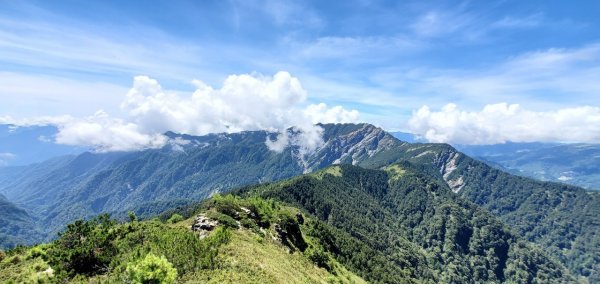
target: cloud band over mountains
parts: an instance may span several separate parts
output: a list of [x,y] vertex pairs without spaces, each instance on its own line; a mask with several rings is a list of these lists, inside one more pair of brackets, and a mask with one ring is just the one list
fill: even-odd
[[[0,123],[24,126],[35,125],[55,125],[59,130],[53,141],[60,144],[83,146],[88,146],[99,152],[124,151],[159,148],[170,142],[164,133],[170,131],[194,135],[251,130],[263,130],[279,133],[276,140],[264,141],[270,149],[279,152],[291,145],[299,146],[301,153],[315,150],[322,142],[320,128],[315,123],[345,123],[358,121],[359,114],[358,110],[348,110],[341,106],[330,107],[324,103],[308,103],[308,94],[298,79],[285,72],[279,72],[271,76],[252,74],[229,75],[220,88],[215,88],[197,80],[192,81],[197,89],[188,95],[163,89],[157,80],[144,76],[135,76],[133,83],[120,105],[121,116],[113,116],[102,110],[84,118],[78,118],[67,115],[16,119],[9,117],[0,117]],[[600,143],[600,108],[589,106],[573,107],[543,112],[529,110],[517,104],[498,103],[485,105],[481,111],[469,111],[460,109],[456,104],[448,104],[438,111],[432,110],[426,105],[415,111],[408,122],[409,130],[428,141],[457,144],[493,144],[510,142],[573,142]],[[286,130],[293,126],[301,133],[292,137]]]
[[412,132],[431,142],[462,144],[493,144],[510,142],[573,142],[600,143],[600,108],[589,106],[566,108],[544,112],[539,112],[528,110],[517,104],[498,103],[486,105],[481,111],[467,111],[459,109],[456,104],[448,104],[438,111],[432,111],[427,105],[414,112],[409,122],[409,127]]
[[[303,88],[298,79],[285,72],[278,72],[273,77],[256,74],[231,75],[224,82],[221,88],[216,89],[198,80],[193,81],[197,89],[188,97],[164,90],[157,81],[146,76],[135,76],[133,85],[120,107],[126,114],[124,118],[113,117],[101,110],[86,118],[79,119],[68,116],[18,120],[8,118],[0,119],[4,122],[20,125],[47,124],[56,125],[59,129],[55,142],[61,144],[90,146],[99,151],[126,151],[162,147],[168,142],[163,133],[170,131],[195,135],[225,132],[237,132],[247,130],[263,130],[282,133],[277,141],[268,141],[267,145],[273,150],[280,151],[289,144],[294,144],[307,151],[315,149],[321,142],[320,128],[314,124],[318,122],[326,123],[355,122],[360,114],[355,110],[347,110],[340,106],[329,107],[323,103],[315,104],[307,104],[307,93]],[[288,139],[286,129],[293,126],[302,132],[292,139]]]

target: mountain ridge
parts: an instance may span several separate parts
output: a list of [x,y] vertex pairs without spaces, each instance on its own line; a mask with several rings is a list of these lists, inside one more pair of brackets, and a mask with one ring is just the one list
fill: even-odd
[[[241,186],[278,180],[317,170],[336,163],[357,165],[365,168],[380,169],[393,163],[405,161],[417,165],[448,186],[457,194],[487,209],[528,239],[542,246],[579,275],[596,279],[597,265],[592,260],[600,254],[594,247],[600,240],[594,234],[599,228],[593,217],[599,210],[597,198],[588,198],[588,192],[580,188],[557,184],[540,182],[503,173],[469,157],[447,144],[407,143],[396,139],[380,128],[367,124],[319,125],[324,129],[322,146],[306,157],[298,157],[298,149],[291,146],[278,153],[269,150],[265,144],[266,138],[274,139],[277,135],[263,131],[251,131],[233,134],[213,134],[201,137],[170,133],[173,139],[181,142],[168,144],[165,148],[125,154],[108,166],[92,172],[78,183],[64,186],[58,195],[59,202],[40,210],[49,237],[57,232],[67,223],[80,216],[91,216],[103,212],[118,213],[131,210],[152,216],[170,208],[206,198],[213,194]],[[564,233],[572,237],[573,245],[566,244],[557,237]],[[588,212],[577,217],[569,208],[587,208]],[[534,197],[540,197],[543,202],[539,205]],[[543,197],[547,190],[552,198]]]
[[[382,170],[370,170],[347,165],[332,166],[316,174],[295,178],[289,182],[282,182],[267,186],[254,186],[240,192],[258,192],[260,196],[274,198],[303,208],[323,221],[340,229],[351,232],[361,239],[369,240],[375,247],[384,248],[385,254],[394,254],[396,250],[388,247],[395,242],[380,228],[387,226],[394,232],[401,232],[410,242],[422,247],[426,251],[438,257],[434,263],[443,263],[445,268],[437,272],[441,282],[471,282],[473,277],[477,278],[482,277],[479,281],[505,281],[504,272],[506,258],[512,245],[518,246],[517,237],[487,212],[453,194],[447,185],[421,171],[421,167],[404,162],[390,165]],[[449,268],[455,260],[457,266],[470,266],[463,263],[478,263],[476,255],[492,247],[500,263],[490,268],[493,272],[477,274],[477,269],[455,271],[456,275]],[[476,240],[478,232],[498,230],[498,234],[488,239]],[[356,223],[354,219],[367,217],[366,221]],[[500,240],[511,240],[511,244],[501,242]],[[444,255],[445,251],[453,251],[448,255]]]
[[171,270],[171,279],[180,283],[247,283],[364,283],[444,283],[576,283],[565,267],[550,258],[542,251],[513,233],[490,213],[454,194],[442,180],[430,176],[430,168],[401,161],[381,169],[366,169],[346,164],[329,166],[322,170],[280,181],[244,187],[233,191],[233,195],[216,195],[189,208],[177,209],[147,221],[139,221],[133,214],[128,222],[120,224],[103,215],[86,222],[76,221],[54,242],[29,248],[22,248],[9,251],[5,260],[0,259],[0,280],[38,279],[38,281],[128,282],[130,267],[157,254],[165,260],[155,266]]

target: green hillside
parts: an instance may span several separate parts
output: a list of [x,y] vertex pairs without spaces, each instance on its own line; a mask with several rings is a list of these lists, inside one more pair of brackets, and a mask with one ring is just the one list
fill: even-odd
[[[36,228],[37,228],[29,214],[23,209],[8,201],[4,196],[0,194],[0,243],[10,247],[12,247],[23,242],[23,238],[28,241],[33,241],[39,233]],[[18,238],[14,236],[22,236]]]
[[490,214],[453,194],[447,186],[421,173],[417,167],[406,163],[392,165],[383,170],[368,170],[353,166],[334,166],[318,172],[275,183],[248,187],[237,190],[234,195],[216,196],[197,205],[171,210],[151,220],[139,221],[132,214],[130,222],[119,224],[103,214],[87,222],[79,221],[69,225],[55,242],[28,248],[17,248],[7,252],[0,264],[0,281],[12,281],[19,283],[30,281],[100,283],[148,281],[152,277],[180,283],[365,283],[523,283],[564,283],[575,282],[564,267],[546,256],[544,252],[517,236]]
[[536,244],[568,267],[573,274],[583,277],[592,283],[600,282],[600,234],[600,223],[597,216],[600,216],[600,195],[596,192],[573,186],[557,183],[539,181],[529,178],[517,176],[493,168],[482,162],[473,159],[463,154],[446,144],[403,144],[388,151],[382,152],[358,164],[370,168],[381,168],[395,161],[406,161],[420,165],[429,172],[431,177],[450,186],[456,194],[486,209],[528,240]]
[[539,180],[560,182],[594,190],[600,190],[600,144],[578,144],[526,143],[508,143],[496,145],[461,145],[456,148],[472,157],[481,159],[487,163],[492,163],[519,175],[532,177]]
[[[305,233],[314,222],[307,217],[301,225],[294,219],[297,209],[259,199],[241,200],[229,197],[213,199],[202,204],[200,211],[218,221],[219,225],[211,231],[194,231],[190,228],[195,218],[184,220],[179,214],[162,221],[157,218],[145,221],[134,220],[120,225],[106,215],[101,215],[89,221],[78,221],[69,225],[57,240],[51,243],[27,248],[21,247],[0,254],[0,282],[17,283],[168,283],[175,281],[179,283],[367,283],[362,279],[348,270],[315,245],[315,239]],[[277,239],[279,235],[275,229],[279,226],[288,230],[288,237]],[[251,208],[248,214],[239,208]],[[290,227],[298,229],[292,233]]]
[[[352,164],[371,169],[383,169],[395,163],[404,163],[399,172],[415,173],[437,188],[444,188],[444,199],[462,198],[480,206],[476,211],[496,218],[514,232],[511,236],[530,241],[567,267],[576,276],[594,283],[599,281],[600,238],[597,233],[599,229],[600,201],[597,195],[581,188],[554,183],[542,182],[505,173],[471,158],[444,144],[404,143],[379,128],[366,124],[322,124],[324,144],[315,151],[301,157],[297,148],[289,147],[281,153],[270,151],[263,143],[270,133],[254,131],[231,134],[216,134],[199,137],[169,133],[171,138],[187,141],[184,145],[170,145],[163,148],[131,153],[107,154],[94,154],[86,153],[76,157],[68,157],[20,169],[8,168],[0,171],[0,190],[30,213],[34,224],[25,226],[32,231],[12,231],[5,234],[12,240],[0,239],[0,245],[7,249],[17,243],[29,243],[53,240],[66,224],[80,218],[88,218],[103,213],[109,213],[122,221],[129,210],[144,218],[154,216],[162,211],[195,203],[218,192],[224,193],[236,187],[275,181],[324,168],[334,164]],[[446,222],[442,213],[421,212],[423,204],[414,202],[403,205],[406,212],[420,212],[421,218],[438,218],[442,223]],[[408,233],[433,231],[422,227],[421,223],[395,224],[390,230],[402,229]],[[397,242],[414,244],[422,235],[402,235],[405,240]],[[476,213],[456,209],[451,205],[448,212],[462,212],[469,217]],[[444,203],[435,203],[435,207],[446,208]],[[389,209],[392,213],[398,215],[397,209]],[[373,206],[389,206],[373,202]],[[500,277],[499,273],[485,272]],[[366,228],[362,234],[371,233]],[[462,256],[461,261],[471,260]],[[407,244],[403,249],[411,250]]]
[[[446,283],[493,282],[514,281],[518,283],[530,281],[538,282],[567,281],[573,281],[562,266],[549,258],[539,249],[519,237],[492,215],[457,196],[443,183],[431,178],[426,169],[406,163],[390,165],[383,170],[367,170],[351,166],[337,166],[335,171],[331,168],[311,176],[302,176],[291,181],[253,188],[247,194],[251,195],[256,192],[265,197],[278,199],[302,208],[328,224],[352,235],[385,255],[387,260],[406,269],[427,267],[427,269],[414,271],[412,275],[431,275],[432,279]],[[412,251],[416,245],[419,254]],[[363,266],[354,264],[356,268]]]

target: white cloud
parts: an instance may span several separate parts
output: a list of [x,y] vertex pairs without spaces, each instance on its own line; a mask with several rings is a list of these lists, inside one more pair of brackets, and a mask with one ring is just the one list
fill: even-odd
[[573,179],[572,177],[568,177],[563,175],[557,178],[557,179],[561,181],[568,181]]
[[57,125],[61,125],[65,124],[74,120],[73,116],[67,115],[60,116],[45,116],[26,118],[15,118],[11,116],[0,116],[0,124],[9,124],[17,126],[38,126]]
[[39,115],[40,109],[44,109],[46,115],[57,115],[65,113],[82,116],[95,112],[99,108],[116,107],[122,98],[122,94],[126,92],[128,88],[114,84],[83,80],[69,79],[63,77],[37,74],[29,74],[14,72],[0,71],[0,95],[2,102],[0,109],[1,115],[15,115],[24,116]]
[[54,140],[50,137],[44,135],[40,135],[38,138],[38,142],[39,141],[46,143],[52,143],[53,141]]
[[[128,115],[124,118],[113,118],[103,111],[99,111],[92,116],[82,119],[77,119],[69,116],[59,117],[47,117],[19,120],[8,117],[0,118],[0,122],[8,122],[19,125],[44,124],[58,125],[59,130],[55,141],[60,144],[92,146],[99,151],[125,151],[163,147],[169,140],[162,134],[168,131],[197,135],[222,132],[237,132],[247,130],[264,130],[281,133],[276,141],[266,141],[268,147],[276,151],[282,151],[287,145],[297,145],[302,153],[313,150],[321,144],[321,129],[313,124],[320,122],[353,122],[359,118],[356,110],[349,111],[339,106],[329,108],[324,104],[306,105],[307,95],[299,80],[286,72],[278,72],[273,77],[256,74],[231,75],[224,82],[221,88],[215,89],[198,80],[192,81],[197,88],[190,96],[183,96],[164,90],[157,81],[146,76],[136,76],[132,87],[121,104],[121,109]],[[286,132],[289,127],[294,127],[294,134]]]
[[329,109],[325,103],[316,104],[310,105],[304,110],[304,115],[312,119],[312,123],[327,123],[350,122],[358,121],[359,113],[357,110],[353,110],[349,111],[345,109],[341,106],[336,106]]
[[65,19],[52,17],[41,20],[22,21],[18,18],[4,17],[0,21],[0,59],[9,63],[24,66],[42,68],[54,68],[65,71],[78,71],[108,74],[121,73],[149,72],[166,76],[177,74],[191,74],[192,70],[188,64],[191,58],[203,59],[200,47],[191,45],[184,41],[176,40],[159,30],[137,26],[135,33],[126,28],[115,32],[106,31],[106,26],[89,24],[84,22],[73,22],[64,25]]
[[59,130],[56,136],[56,143],[70,145],[80,145],[91,146],[97,151],[101,152],[120,151],[131,151],[135,150],[161,147],[167,142],[167,138],[160,133],[145,133],[141,132],[139,126],[133,123],[124,121],[120,119],[110,118],[104,111],[98,111],[93,116],[80,120],[74,120],[58,125]]
[[412,30],[417,36],[429,38],[441,37],[459,33],[465,33],[460,35],[470,37],[469,34],[473,32],[482,28],[475,25],[478,22],[475,15],[464,12],[462,8],[452,9],[444,11],[429,11],[423,14],[414,21],[410,26]]
[[6,152],[0,152],[0,166],[4,166],[8,165],[8,162],[16,157],[16,155],[12,153]]
[[266,144],[269,149],[278,153],[281,153],[289,144],[289,136],[287,132],[283,132],[278,134],[276,138],[272,141],[269,137],[265,142]]
[[265,130],[287,134],[286,129],[293,126],[303,133],[292,138],[280,136],[276,143],[271,141],[267,143],[274,150],[281,151],[288,144],[301,145],[301,149],[308,151],[315,149],[319,144],[320,138],[319,131],[315,129],[314,122],[354,122],[358,117],[358,111],[348,111],[340,107],[327,108],[324,104],[310,105],[304,110],[300,107],[307,99],[307,94],[298,80],[286,72],[278,72],[272,77],[257,75],[232,75],[227,78],[220,89],[214,89],[198,80],[193,81],[197,88],[191,97],[184,98],[164,91],[157,81],[144,76],[135,77],[134,84],[122,106],[142,131],[149,133],[162,133],[169,130],[179,132],[198,135],[217,132],[236,132],[244,130]]
[[272,18],[276,24],[280,26],[284,25],[301,26],[304,28],[315,28],[323,26],[323,21],[313,10],[308,7],[303,6],[298,2],[294,2],[282,0],[264,0],[262,7],[265,13]]
[[545,112],[538,112],[525,109],[516,104],[499,103],[485,106],[482,110],[477,112],[463,111],[453,104],[446,105],[439,111],[432,111],[425,105],[414,113],[408,124],[412,132],[421,136],[431,142],[437,142],[463,144],[489,144],[504,143],[508,141],[517,142],[551,141],[558,142],[577,142],[600,143],[600,108],[588,106],[561,109]]

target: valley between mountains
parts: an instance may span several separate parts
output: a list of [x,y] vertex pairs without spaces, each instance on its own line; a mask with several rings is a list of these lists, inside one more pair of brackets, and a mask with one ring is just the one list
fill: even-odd
[[[287,147],[281,152],[271,151],[265,144],[266,139],[275,139],[277,134],[261,131],[195,136],[167,133],[171,143],[160,149],[118,153],[91,153],[55,158],[34,165],[0,168],[0,245],[7,250],[19,244],[45,244],[8,250],[0,263],[0,280],[21,279],[26,282],[36,277],[39,281],[122,282],[135,270],[139,256],[152,255],[165,260],[177,282],[241,282],[282,283],[281,275],[293,270],[283,282],[402,283],[598,283],[600,279],[600,194],[575,186],[541,181],[509,174],[463,154],[447,144],[407,143],[374,126],[367,124],[323,124],[323,144],[309,154],[296,147]],[[190,230],[199,214],[219,224],[205,232]],[[97,268],[89,272],[77,265],[78,261],[90,261]],[[74,235],[83,242],[73,249]],[[254,254],[266,264],[252,258]]]

